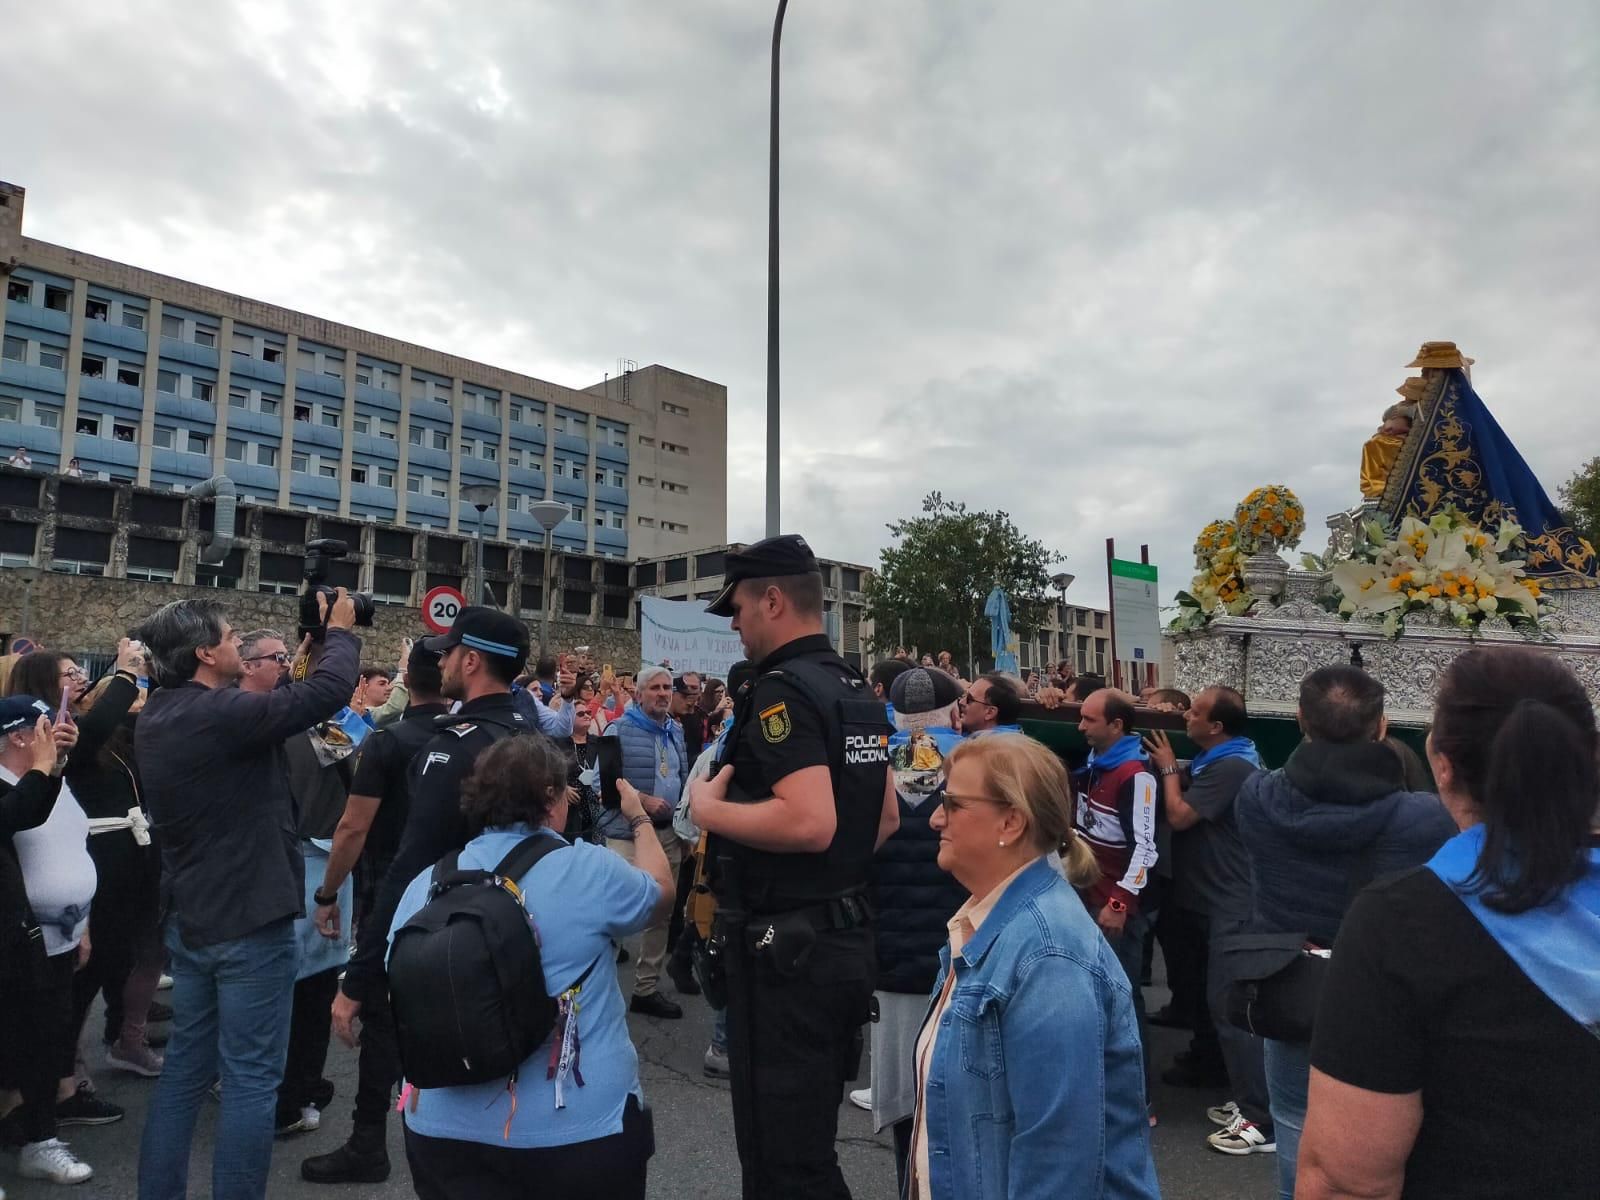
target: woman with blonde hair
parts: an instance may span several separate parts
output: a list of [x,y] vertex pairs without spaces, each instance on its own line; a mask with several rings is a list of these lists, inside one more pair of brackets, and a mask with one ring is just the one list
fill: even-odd
[[[1150,1152],[1140,1038],[1126,975],[1073,888],[1093,881],[1094,856],[1073,830],[1071,790],[1065,766],[1049,749],[1023,735],[995,734],[964,742],[947,756],[947,786],[930,823],[940,836],[938,863],[972,894],[952,918],[930,1009],[916,1043],[917,1106],[912,1135],[908,1196],[915,1200],[1076,1196],[1116,1200],[1145,1200],[1159,1195]],[[1050,864],[1051,851],[1059,851],[1065,877]]]

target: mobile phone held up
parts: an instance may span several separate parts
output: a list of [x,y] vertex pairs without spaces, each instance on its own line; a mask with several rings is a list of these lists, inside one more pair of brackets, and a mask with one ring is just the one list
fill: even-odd
[[600,772],[602,806],[607,809],[615,810],[620,808],[621,800],[618,782],[622,774],[622,746],[620,740],[614,737],[605,737],[598,740],[597,764]]

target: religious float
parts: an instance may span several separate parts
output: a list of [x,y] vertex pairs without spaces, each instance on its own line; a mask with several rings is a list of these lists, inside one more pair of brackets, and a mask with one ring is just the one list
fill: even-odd
[[1357,663],[1385,683],[1391,724],[1416,728],[1428,721],[1439,678],[1453,657],[1472,645],[1524,644],[1563,658],[1600,699],[1600,581],[1594,547],[1570,527],[1471,385],[1470,364],[1452,342],[1425,343],[1409,367],[1421,370],[1396,389],[1401,396],[1362,451],[1360,505],[1328,517],[1328,549],[1292,568],[1279,554],[1295,548],[1305,528],[1303,510],[1287,485],[1266,485],[1250,493],[1230,518],[1211,522],[1197,538],[1195,582],[1179,596],[1180,614],[1165,635],[1176,686],[1192,693],[1212,683],[1240,689],[1253,714],[1266,718],[1293,715],[1301,678],[1323,664]]

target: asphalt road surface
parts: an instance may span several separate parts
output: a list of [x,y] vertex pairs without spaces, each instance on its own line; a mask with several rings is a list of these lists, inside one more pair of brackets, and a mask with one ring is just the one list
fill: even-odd
[[[657,1150],[650,1167],[649,1195],[654,1200],[738,1200],[739,1172],[726,1084],[704,1078],[701,1061],[711,1028],[709,1011],[697,998],[684,999],[685,1019],[673,1022],[630,1016],[646,1096],[654,1111]],[[1273,1155],[1233,1158],[1208,1150],[1203,1139],[1212,1130],[1203,1109],[1226,1099],[1222,1092],[1157,1086],[1155,1101],[1160,1124],[1151,1134],[1163,1197],[1180,1200],[1268,1200],[1276,1194]],[[0,1154],[0,1183],[11,1200],[48,1197],[77,1200],[129,1200],[136,1195],[136,1150],[155,1082],[102,1069],[97,1040],[91,1065],[102,1095],[127,1108],[127,1118],[113,1125],[62,1131],[77,1153],[95,1168],[93,1180],[69,1190],[17,1178],[13,1156]],[[357,1055],[334,1041],[326,1073],[338,1090],[319,1130],[277,1141],[267,1195],[275,1200],[412,1197],[398,1118],[390,1121],[391,1178],[383,1185],[316,1186],[300,1179],[301,1159],[333,1149],[348,1135]],[[873,1134],[870,1115],[845,1102],[841,1108],[838,1146],[845,1177],[858,1200],[894,1200],[895,1174],[890,1136]],[[198,1126],[190,1176],[190,1195],[209,1195],[211,1144],[217,1107],[208,1101]],[[1155,1028],[1152,1038],[1159,1068],[1185,1044],[1185,1034]],[[1160,986],[1146,990],[1152,1011],[1166,1001]],[[99,1008],[90,1017],[90,1033],[99,1034]],[[620,968],[624,988],[631,988],[631,969]],[[1062,1197],[1074,1196],[1071,1181],[1063,1180]]]

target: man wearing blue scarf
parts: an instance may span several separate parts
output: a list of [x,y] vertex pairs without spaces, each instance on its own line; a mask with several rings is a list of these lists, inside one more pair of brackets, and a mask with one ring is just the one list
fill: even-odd
[[[1246,737],[1247,715],[1243,696],[1231,687],[1213,686],[1200,692],[1185,715],[1185,733],[1201,752],[1182,770],[1165,735],[1157,732],[1144,742],[1160,778],[1164,811],[1172,831],[1173,885],[1169,902],[1176,908],[1178,927],[1203,935],[1207,950],[1207,981],[1219,979],[1215,957],[1223,937],[1242,928],[1249,919],[1252,895],[1249,859],[1234,817],[1235,800],[1244,782],[1263,767],[1254,743]],[[1207,1139],[1212,1148],[1233,1155],[1253,1154],[1275,1144],[1274,1124],[1270,1115],[1262,1041],[1224,1021],[1214,986],[1206,987],[1212,1027],[1199,1020],[1188,1064],[1176,1064],[1162,1076],[1169,1083],[1198,1087],[1213,1081],[1204,1077],[1206,1061],[1219,1055],[1229,1083],[1230,1104],[1207,1111],[1230,1119]],[[1250,1123],[1261,1139],[1232,1128],[1236,1119]]]

